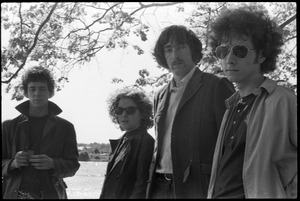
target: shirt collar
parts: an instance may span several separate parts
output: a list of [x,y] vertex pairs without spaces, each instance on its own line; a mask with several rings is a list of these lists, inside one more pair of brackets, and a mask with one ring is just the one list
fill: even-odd
[[[264,91],[270,94],[274,89],[275,91],[276,85],[277,87],[277,82],[266,77],[264,82],[257,88],[253,90],[252,94],[254,94],[256,96],[260,96]],[[237,91],[230,97],[225,101],[227,109],[228,108],[236,101],[236,100],[240,98],[239,92]]]
[[187,84],[190,80],[196,69],[196,67],[194,67],[185,77],[180,80],[181,81],[176,82],[174,78],[172,80],[171,84],[171,88],[179,88],[187,85]]

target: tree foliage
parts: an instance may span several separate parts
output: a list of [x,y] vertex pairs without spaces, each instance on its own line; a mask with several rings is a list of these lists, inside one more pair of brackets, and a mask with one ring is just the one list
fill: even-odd
[[[279,25],[278,31],[283,34],[284,47],[283,45],[282,52],[279,56],[277,64],[277,68],[275,72],[265,75],[275,80],[280,84],[292,89],[297,94],[297,66],[296,51],[297,47],[296,40],[297,36],[296,23],[296,3],[290,2],[277,3],[271,2],[273,3],[263,2],[239,3],[217,2],[215,3],[193,2],[188,3],[193,5],[193,9],[191,13],[191,16],[186,19],[187,26],[196,32],[203,44],[203,57],[199,63],[198,66],[201,70],[215,74],[223,74],[220,66],[216,58],[211,51],[208,40],[210,35],[209,25],[213,19],[214,19],[224,10],[228,8],[243,6],[249,4],[256,4],[270,14],[271,18]],[[148,84],[151,85],[155,84],[160,85],[171,78],[166,76],[169,74],[164,74],[158,78],[150,77],[146,69],[139,73],[149,77],[141,76],[134,85],[140,85],[144,86]],[[180,4],[178,7],[178,12],[187,12],[185,4]]]
[[79,153],[79,157],[78,158],[79,161],[90,161],[89,153],[87,151],[83,151]]
[[12,98],[21,99],[24,97],[18,92],[17,84],[12,81],[18,77],[21,70],[33,63],[53,69],[56,74],[58,83],[57,90],[60,90],[64,83],[68,81],[68,74],[73,67],[78,66],[82,66],[93,58],[99,52],[104,49],[126,48],[131,45],[138,54],[143,54],[143,50],[137,45],[128,43],[128,39],[131,33],[139,37],[142,41],[147,40],[147,32],[149,27],[143,24],[140,19],[140,13],[151,7],[164,6],[168,6],[178,4],[178,2],[162,3],[137,3],[113,2],[111,3],[11,3],[1,4],[1,22],[2,28],[9,31],[10,36],[8,46],[1,49],[1,84],[7,84],[7,93],[13,87],[15,91]]
[[[214,19],[224,10],[228,8],[243,6],[249,4],[256,4],[267,12],[279,27],[278,31],[282,33],[284,45],[281,53],[278,59],[277,70],[271,74],[266,75],[283,85],[290,88],[296,92],[297,85],[296,82],[297,75],[296,50],[296,39],[297,35],[296,24],[296,3],[291,2],[277,3],[264,2],[262,3],[258,2],[244,3],[231,3],[220,2],[216,3],[195,3],[195,9],[193,12],[191,17],[187,19],[188,24],[195,30],[202,40],[204,48],[204,56],[200,63],[202,70],[206,70],[214,73],[218,73],[221,71],[220,66],[211,51],[208,45],[208,40],[210,33],[208,26],[211,22]],[[184,11],[184,7],[180,10]]]
[[[151,8],[161,8],[167,6],[177,6],[177,12],[188,12],[192,14],[186,20],[187,26],[197,33],[203,44],[204,56],[198,66],[203,70],[219,74],[219,67],[216,59],[210,52],[207,41],[209,34],[208,25],[221,11],[227,7],[237,6],[243,3],[214,3],[192,2],[185,3],[177,2],[162,3],[158,2],[146,3],[139,2],[135,3],[130,2],[84,3],[55,3],[44,2],[42,3],[1,3],[1,29],[9,33],[8,45],[1,47],[1,82],[6,88],[6,92],[13,91],[13,99],[21,100],[23,97],[18,88],[19,73],[33,64],[45,66],[53,70],[58,81],[57,90],[61,89],[68,80],[68,74],[73,68],[82,66],[101,53],[103,49],[112,50],[118,48],[132,48],[139,55],[144,53],[143,49],[137,44],[128,39],[133,36],[142,41],[148,40],[149,25],[141,19],[145,11]],[[291,88],[296,89],[296,84],[291,82],[292,78],[296,79],[296,32],[296,3],[286,2],[282,3],[256,3],[271,11],[272,16],[278,24],[282,25],[281,30],[284,36],[285,46],[278,63],[278,70],[270,76]],[[160,86],[170,79],[170,75],[166,73],[156,77],[151,76],[148,70],[144,69],[139,72],[140,77],[136,81],[135,85],[141,87],[149,85],[154,86]],[[113,82],[123,82],[118,78],[114,78]]]

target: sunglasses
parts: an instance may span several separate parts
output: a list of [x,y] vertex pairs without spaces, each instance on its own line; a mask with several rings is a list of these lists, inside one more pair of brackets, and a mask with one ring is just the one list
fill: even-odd
[[235,45],[231,47],[222,45],[220,46],[218,46],[215,51],[215,55],[220,59],[224,59],[230,52],[232,49],[233,54],[238,58],[245,58],[250,50],[254,50],[255,49],[250,49],[246,46],[244,45]]
[[138,108],[136,107],[130,107],[124,108],[120,107],[116,107],[114,112],[115,112],[116,115],[120,115],[123,114],[123,113],[125,110],[128,115],[132,115],[135,114],[135,113]]

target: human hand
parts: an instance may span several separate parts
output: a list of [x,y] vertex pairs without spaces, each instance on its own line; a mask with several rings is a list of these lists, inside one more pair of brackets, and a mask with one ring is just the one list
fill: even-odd
[[37,169],[45,170],[49,169],[54,168],[54,163],[53,159],[44,154],[40,155],[33,155],[29,161],[30,161],[31,166],[32,166]]
[[11,164],[11,168],[18,168],[29,166],[29,158],[33,155],[33,151],[21,151],[17,152],[14,159]]

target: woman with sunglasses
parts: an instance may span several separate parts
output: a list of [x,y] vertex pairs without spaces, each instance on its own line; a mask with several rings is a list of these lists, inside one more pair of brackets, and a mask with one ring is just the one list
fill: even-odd
[[[119,125],[121,130],[126,132],[117,140],[110,140],[111,142],[112,152],[107,167],[105,178],[101,192],[100,199],[130,199],[134,198],[141,199],[145,198],[149,167],[151,162],[154,145],[154,140],[152,136],[148,134],[147,130],[153,126],[153,121],[152,104],[144,92],[133,88],[126,88],[112,94],[112,95],[108,101],[109,105],[109,114],[113,122]],[[116,146],[112,143],[117,142]]]
[[211,26],[212,32],[211,45],[227,78],[236,85],[238,91],[226,101],[227,109],[224,115],[215,149],[211,176],[207,198],[292,198],[297,196],[297,98],[292,91],[278,85],[276,81],[271,80],[263,75],[275,70],[277,57],[283,44],[281,35],[277,30],[276,24],[262,11],[255,7],[242,7],[235,10],[226,10]]

